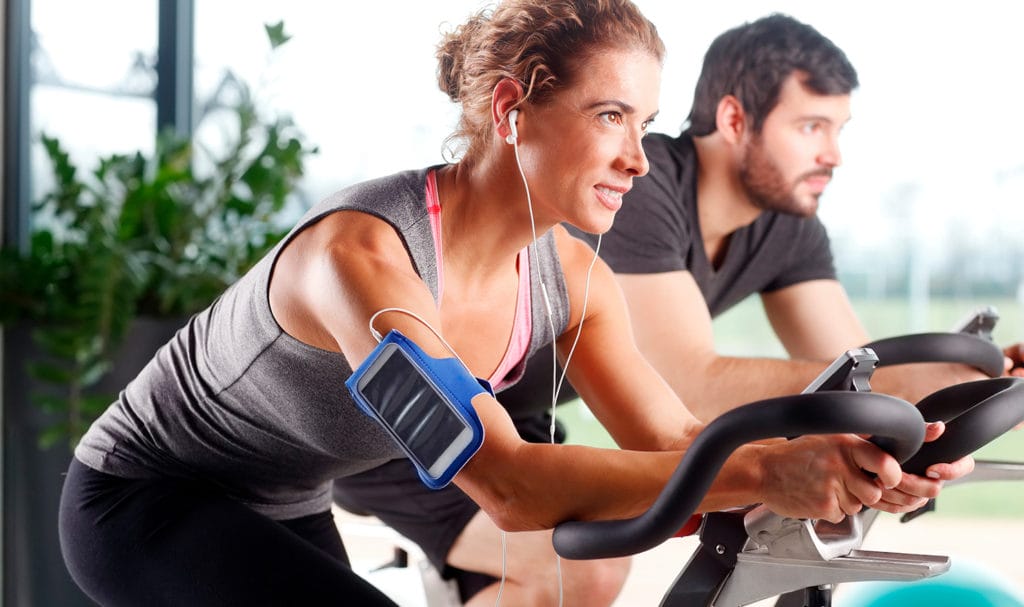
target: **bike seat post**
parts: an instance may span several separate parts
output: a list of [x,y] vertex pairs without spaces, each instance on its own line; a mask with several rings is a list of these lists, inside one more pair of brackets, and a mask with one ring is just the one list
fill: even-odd
[[716,512],[705,515],[700,530],[700,544],[662,599],[661,607],[681,607],[712,604],[726,578],[730,575],[736,564],[736,556],[743,548],[748,538],[742,523],[744,512]]

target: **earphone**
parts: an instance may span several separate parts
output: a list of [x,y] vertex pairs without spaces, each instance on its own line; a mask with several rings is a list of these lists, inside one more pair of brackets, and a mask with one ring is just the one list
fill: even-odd
[[[587,315],[592,272],[598,257],[601,241],[601,235],[599,235],[592,259],[587,271],[583,305],[580,321],[576,328],[576,334],[567,354],[560,377],[558,371],[557,341],[552,339],[552,375],[553,385],[550,416],[550,442],[555,444],[556,420],[556,407],[559,393],[565,380],[568,369],[582,332],[583,322]],[[537,244],[538,239],[531,195],[528,182],[520,158],[516,120],[518,115],[518,109],[512,109],[507,115],[510,133],[504,138],[507,144],[513,145],[516,165],[521,178],[526,199],[532,233],[531,259],[540,260]],[[547,320],[552,336],[557,335],[553,311],[544,281],[540,280],[539,284],[545,307]],[[506,533],[502,529],[502,574],[495,606],[500,605],[506,577],[506,562],[507,554]],[[561,558],[556,558],[558,586],[559,607],[563,605],[564,600]]]
[[510,129],[510,134],[506,136],[505,141],[511,145],[515,145],[518,139],[518,135],[516,121],[518,114],[518,109],[514,109],[509,112],[507,117]]

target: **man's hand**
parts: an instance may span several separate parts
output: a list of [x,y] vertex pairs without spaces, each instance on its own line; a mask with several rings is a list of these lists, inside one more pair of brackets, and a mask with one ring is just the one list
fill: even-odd
[[[969,455],[953,462],[932,464],[925,472],[925,477],[907,473],[903,473],[900,483],[893,488],[884,490],[881,498],[874,508],[889,512],[903,512],[902,508],[912,504],[923,505],[922,501],[937,497],[945,481],[957,479],[969,474],[974,468],[974,459]],[[932,422],[926,426],[925,442],[933,441],[943,434],[946,425],[941,422]]]
[[[1005,375],[1019,377],[1024,377],[1024,343],[1017,343],[1004,348],[1004,354],[1006,358],[1005,367]],[[1024,429],[1024,421],[1013,428],[1019,430]]]
[[1006,357],[1006,374],[1019,377],[1024,377],[1024,343],[1017,343],[1005,348],[1004,353]]

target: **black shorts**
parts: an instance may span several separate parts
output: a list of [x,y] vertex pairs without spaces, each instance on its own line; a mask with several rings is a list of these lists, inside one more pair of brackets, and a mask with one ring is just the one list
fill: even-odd
[[[363,473],[336,480],[333,489],[334,503],[349,512],[373,515],[390,527],[417,544],[445,579],[457,579],[462,600],[466,600],[497,580],[491,576],[459,569],[446,565],[447,555],[458,536],[480,508],[455,485],[451,484],[440,490],[432,490],[426,487],[419,478],[413,465],[407,459],[400,459]],[[550,442],[550,414],[545,414],[514,421],[522,439],[537,443]],[[565,431],[556,421],[556,442],[565,442]]]
[[175,478],[127,479],[97,472],[73,458],[64,485],[60,505],[59,532],[62,554],[73,579],[95,602],[108,607],[177,606],[224,607],[230,605],[396,605],[353,571],[330,511],[286,521],[273,521],[223,494],[221,488],[196,481]]

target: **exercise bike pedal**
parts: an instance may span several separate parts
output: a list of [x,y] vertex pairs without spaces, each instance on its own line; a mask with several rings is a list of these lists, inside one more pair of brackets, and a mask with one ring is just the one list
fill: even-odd
[[762,552],[743,552],[737,555],[737,563],[732,575],[733,583],[724,585],[712,604],[716,607],[740,607],[772,596],[781,595],[804,588],[862,581],[911,581],[933,577],[948,571],[951,563],[949,557],[941,556],[855,550],[848,554],[828,560],[820,560],[778,557]]

